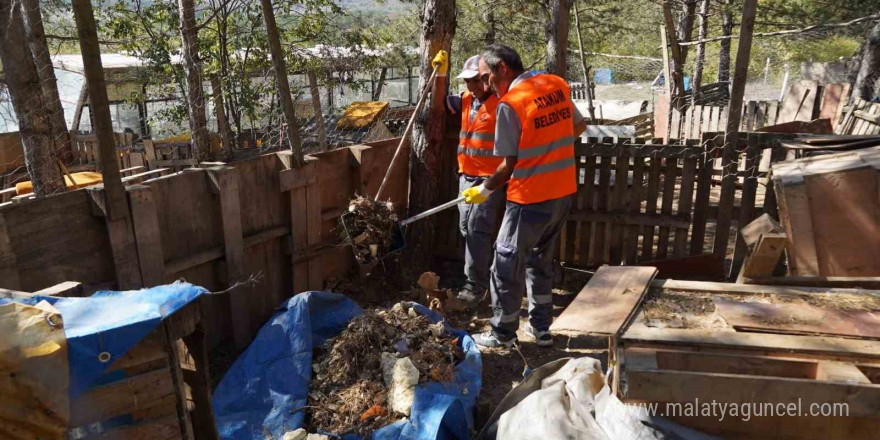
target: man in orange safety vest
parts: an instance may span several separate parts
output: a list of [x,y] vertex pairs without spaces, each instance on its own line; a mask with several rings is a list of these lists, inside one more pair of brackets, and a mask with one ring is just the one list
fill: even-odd
[[[499,99],[479,77],[478,65],[480,56],[476,55],[466,60],[462,72],[455,78],[464,80],[467,90],[461,94],[453,94],[446,97],[446,108],[452,114],[461,114],[461,126],[457,156],[459,168],[460,191],[479,185],[492,175],[502,162],[502,158],[494,155],[495,113]],[[470,306],[476,306],[489,290],[490,267],[493,255],[493,235],[498,214],[504,209],[505,191],[496,191],[491,194],[483,204],[459,204],[460,217],[459,228],[465,240],[465,258],[464,271],[467,281],[456,296]],[[448,56],[445,51],[440,51],[431,63],[437,68],[438,79],[445,77],[448,70]]]

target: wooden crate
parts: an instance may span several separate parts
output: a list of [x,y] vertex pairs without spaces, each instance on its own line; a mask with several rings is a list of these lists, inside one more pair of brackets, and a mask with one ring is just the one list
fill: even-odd
[[788,237],[787,250],[790,274],[798,276],[832,276],[855,277],[880,276],[880,261],[874,255],[880,243],[880,146],[843,153],[781,162],[773,165],[772,178],[779,203],[780,221]]
[[207,355],[203,331],[200,326],[198,303],[192,303],[168,318],[127,353],[115,361],[94,385],[70,402],[69,438],[75,439],[188,440],[218,438],[211,402],[210,382],[207,370]]
[[[642,302],[634,313],[638,318],[616,342],[613,387],[618,396],[627,403],[656,403],[660,415],[665,415],[682,424],[728,439],[880,439],[876,426],[880,426],[880,341],[850,337],[812,336],[790,334],[741,332],[728,328],[670,328],[647,323],[647,306]],[[659,280],[652,282],[652,288],[682,296],[702,294],[751,295],[765,299],[774,296],[809,298],[818,294],[835,295],[880,295],[880,291],[867,291],[860,289],[745,285],[720,283]],[[720,421],[717,414],[711,416],[675,413],[680,407],[666,403],[714,402],[730,404],[769,404],[795,405],[801,411],[772,417],[754,417],[747,421],[728,415]],[[813,403],[846,404],[848,415],[844,417],[816,417],[807,415]]]

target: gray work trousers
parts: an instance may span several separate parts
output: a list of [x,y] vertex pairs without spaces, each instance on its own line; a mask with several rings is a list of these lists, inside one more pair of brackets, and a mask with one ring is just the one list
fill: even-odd
[[552,261],[557,240],[568,216],[572,203],[570,195],[562,198],[550,200],[539,203],[523,205],[508,201],[495,246],[495,259],[492,267],[491,294],[493,313],[490,323],[497,338],[505,340],[514,337],[519,325],[519,317],[523,294],[528,293],[530,323],[538,331],[547,331],[552,321],[552,302],[551,283],[553,274]]
[[[493,256],[493,234],[497,215],[504,206],[506,199],[506,185],[491,193],[486,201],[480,204],[471,204],[463,203],[459,204],[460,219],[459,226],[460,231],[465,240],[465,258],[464,273],[467,278],[464,287],[474,292],[479,296],[489,289],[490,268]],[[459,193],[470,187],[483,183],[487,178],[469,176],[461,173],[460,180]]]

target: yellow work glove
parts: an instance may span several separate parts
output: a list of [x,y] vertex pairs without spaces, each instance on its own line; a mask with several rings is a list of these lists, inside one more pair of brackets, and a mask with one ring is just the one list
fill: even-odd
[[488,198],[492,191],[486,188],[483,184],[466,189],[460,194],[465,198],[465,202],[469,204],[479,204],[485,202]]
[[432,61],[432,67],[437,71],[436,76],[441,76],[445,77],[447,74],[449,66],[449,62],[448,53],[444,50],[440,50],[435,56]]

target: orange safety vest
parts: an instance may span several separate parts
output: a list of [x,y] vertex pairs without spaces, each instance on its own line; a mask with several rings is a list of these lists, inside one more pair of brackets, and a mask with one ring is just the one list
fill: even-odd
[[564,197],[576,192],[576,177],[574,149],[574,107],[570,97],[570,88],[564,79],[550,74],[538,74],[522,81],[511,88],[500,101],[511,106],[519,118],[521,129],[518,151],[518,159],[508,186],[507,200],[521,204],[531,204]]
[[469,117],[473,99],[472,93],[465,92],[462,97],[462,119],[458,154],[459,172],[476,177],[487,177],[492,175],[504,159],[493,155],[496,119],[495,114],[499,99],[493,94],[481,105],[472,122]]

